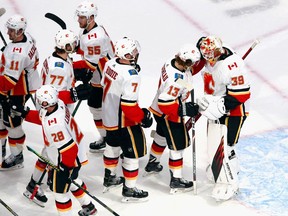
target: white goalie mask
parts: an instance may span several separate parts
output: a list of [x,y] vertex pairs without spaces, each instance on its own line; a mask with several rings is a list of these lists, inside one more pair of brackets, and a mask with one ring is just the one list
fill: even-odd
[[215,36],[211,35],[211,36],[206,37],[202,39],[199,45],[200,45],[200,51],[205,60],[210,60],[217,59],[223,52],[222,42],[221,39]]
[[180,50],[177,55],[178,55],[180,59],[184,62],[189,65],[189,64],[193,65],[200,60],[201,56],[201,55],[197,47],[193,44],[185,44]]
[[87,20],[90,16],[94,15],[94,19],[96,17],[98,13],[98,9],[95,3],[88,1],[84,1],[80,3],[76,9],[76,13],[75,11],[76,16],[83,16],[87,17]]
[[[141,48],[139,42],[130,38],[126,37],[123,38],[119,40],[115,43],[115,55],[122,59],[129,60],[129,61],[134,60],[136,60],[138,55],[141,50]],[[126,55],[129,54],[133,57],[131,58],[127,58]]]
[[20,29],[22,29],[24,32],[27,26],[27,23],[26,18],[21,15],[17,14],[15,15],[14,15],[7,20],[9,21],[7,21],[5,26],[10,29],[13,29],[17,31]]
[[48,107],[55,105],[58,101],[58,91],[55,86],[49,85],[43,85],[37,90],[35,95],[36,97],[36,101],[40,106],[40,107],[45,109]]
[[[56,34],[55,39],[55,43],[57,48],[65,50],[68,53],[73,53],[78,44],[78,37],[72,31],[68,30],[61,30]],[[70,49],[69,46],[66,45],[70,45]]]

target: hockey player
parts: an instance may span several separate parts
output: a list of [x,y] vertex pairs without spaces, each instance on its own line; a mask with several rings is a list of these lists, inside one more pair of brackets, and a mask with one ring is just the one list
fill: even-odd
[[248,114],[246,103],[250,97],[250,83],[247,74],[247,69],[242,58],[231,49],[226,46],[223,46],[220,38],[212,35],[198,39],[197,46],[206,62],[205,65],[206,70],[203,74],[206,94],[202,98],[196,99],[200,108],[200,112],[209,119],[208,126],[208,147],[209,165],[207,169],[208,173],[213,174],[213,178],[215,186],[211,195],[217,200],[228,200],[236,194],[239,188],[238,177],[239,168],[237,155],[235,149],[235,145],[237,144],[243,124]]
[[190,91],[189,84],[193,84],[192,77],[192,67],[199,64],[200,57],[200,53],[196,46],[191,44],[185,44],[177,54],[166,62],[162,68],[157,92],[149,109],[152,112],[157,123],[156,127],[156,131],[153,142],[151,146],[150,154],[148,163],[145,168],[145,170],[148,174],[162,171],[163,167],[160,163],[160,159],[167,145],[169,149],[169,168],[171,176],[170,185],[170,193],[181,192],[191,190],[193,187],[193,182],[185,180],[182,176],[183,162],[183,154],[185,149],[190,145],[188,132],[185,126],[184,116],[195,116],[198,112],[198,105],[192,102],[186,102],[190,95]]
[[[72,62],[69,56],[69,54],[73,53],[78,43],[78,37],[72,31],[68,30],[60,30],[55,37],[55,49],[51,56],[50,56],[44,60],[42,70],[42,85],[50,84],[56,87],[58,91],[62,91],[61,94],[65,92],[70,93],[72,97],[73,102],[77,101],[79,96],[82,99],[87,99],[91,88],[89,84],[84,84],[78,85],[75,89],[75,83]],[[41,179],[41,176],[45,174],[47,164],[39,158],[35,165],[34,171],[30,181],[26,188],[26,190],[23,195],[37,204],[43,207],[45,202],[47,202],[47,198],[44,193],[39,184],[39,180]],[[67,105],[71,113],[72,113],[74,105],[69,100]],[[69,96],[64,99],[66,102]],[[43,150],[45,152],[45,146]]]
[[[94,215],[97,211],[94,205],[91,201],[86,193],[75,185],[71,183],[71,178],[84,188],[86,188],[85,182],[78,178],[78,173],[82,165],[86,164],[88,161],[85,149],[85,145],[82,142],[84,136],[75,120],[71,115],[69,110],[62,100],[58,99],[58,91],[53,85],[44,85],[36,91],[36,102],[41,107],[40,111],[34,110],[23,111],[20,116],[25,117],[26,121],[42,125],[43,131],[46,141],[46,151],[42,152],[42,155],[49,159],[53,164],[57,165],[60,171],[52,170],[52,182],[49,187],[55,196],[56,206],[59,215],[72,216],[72,203],[69,193],[68,195],[69,189],[83,208],[77,213],[82,216]],[[17,111],[14,115],[18,115]]]
[[7,135],[11,154],[4,160],[1,166],[1,170],[8,170],[22,168],[24,159],[23,154],[23,144],[25,141],[25,134],[22,128],[23,119],[17,116],[11,117],[10,108],[13,107],[21,110],[32,92],[36,90],[40,85],[40,79],[37,68],[39,61],[38,51],[34,39],[25,30],[27,26],[26,18],[21,15],[17,14],[10,17],[6,23],[7,33],[11,42],[4,48],[0,62],[0,102],[1,106],[0,111],[1,112],[0,119],[0,137],[3,151],[2,151],[4,159],[6,152],[5,144]]
[[79,37],[80,41],[80,45],[79,49],[77,53],[82,54],[83,60],[74,62],[73,66],[74,66],[75,75],[76,79],[82,80],[83,82],[87,82],[91,79],[90,83],[92,87],[92,91],[91,96],[88,100],[88,105],[91,113],[92,113],[95,125],[100,135],[100,139],[96,141],[91,143],[89,147],[91,152],[103,152],[106,146],[105,140],[106,132],[103,127],[102,118],[102,99],[103,91],[102,87],[100,83],[102,76],[102,72],[104,68],[106,62],[114,56],[114,47],[112,42],[109,36],[106,31],[102,25],[98,25],[95,21],[98,11],[96,4],[92,2],[88,1],[84,1],[80,3],[76,10],[76,14],[78,18],[79,27],[84,30],[82,30]]
[[101,83],[104,89],[102,106],[105,113],[103,116],[103,123],[107,133],[106,141],[107,143],[103,156],[105,173],[103,185],[108,188],[122,184],[124,179],[116,176],[116,171],[119,159],[120,152],[122,149],[124,157],[122,161],[122,169],[125,180],[122,190],[123,202],[130,201],[145,201],[148,196],[148,192],[136,188],[136,182],[138,178],[139,166],[139,159],[147,154],[146,139],[142,127],[147,128],[151,126],[153,120],[149,111],[145,108],[140,109],[138,102],[138,98],[140,83],[140,79],[139,72],[135,69],[140,49],[139,43],[135,40],[126,37],[117,41],[115,45],[115,52],[117,57],[112,59],[106,63],[103,76]]

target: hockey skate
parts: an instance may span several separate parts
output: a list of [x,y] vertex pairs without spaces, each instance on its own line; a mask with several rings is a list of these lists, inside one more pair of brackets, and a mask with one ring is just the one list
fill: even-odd
[[192,181],[188,181],[182,178],[177,178],[173,177],[171,170],[170,172],[171,176],[170,187],[170,194],[182,193],[184,192],[191,191],[193,188],[193,183]]
[[97,210],[92,202],[91,202],[87,205],[83,205],[81,210],[78,213],[79,216],[85,216],[96,215],[97,211]]
[[238,194],[239,188],[237,185],[230,184],[224,183],[216,183],[214,187],[211,195],[217,202],[224,201],[228,200],[232,198],[236,195]]
[[103,185],[104,185],[104,188],[103,193],[105,193],[109,191],[113,188],[116,188],[121,186],[124,182],[124,177],[120,176],[122,177],[118,177],[115,175],[111,175],[111,171],[109,169],[105,169],[105,173]]
[[[31,201],[32,201],[36,204],[42,207],[46,206],[44,205],[48,200],[39,184],[37,186],[36,183],[31,177],[31,179],[29,183],[26,188],[26,191],[22,194]],[[36,193],[33,191],[36,190]],[[36,194],[33,194],[34,193]]]
[[99,153],[104,152],[104,151],[106,147],[106,145],[105,138],[104,138],[101,140],[90,143],[89,147],[89,151],[92,153]]
[[143,202],[148,200],[148,192],[146,191],[141,190],[135,187],[133,188],[129,188],[125,186],[125,183],[123,186],[122,193],[123,199],[122,197],[122,202]]
[[12,154],[9,155],[2,163],[0,170],[12,170],[19,169],[24,167],[23,163],[24,161],[23,154],[22,152],[20,153],[19,154],[15,156]]
[[145,174],[144,172],[143,177],[153,174],[158,174],[163,170],[163,166],[159,163],[161,162],[156,162],[156,158],[152,156],[152,157],[151,159],[151,155],[148,163],[145,168]]

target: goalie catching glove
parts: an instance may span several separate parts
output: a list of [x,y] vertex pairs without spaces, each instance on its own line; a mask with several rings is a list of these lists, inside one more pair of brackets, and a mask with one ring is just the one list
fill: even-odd
[[70,89],[70,94],[73,101],[76,102],[78,100],[84,100],[88,99],[92,90],[92,86],[91,88],[90,84],[81,84],[75,87]]
[[196,103],[188,102],[186,103],[180,103],[179,106],[178,112],[179,116],[183,117],[184,116],[188,116],[193,117],[197,115],[198,113],[199,107]]
[[224,103],[224,98],[220,97],[221,96],[206,95],[201,98],[198,98],[196,101],[199,106],[199,112],[206,117],[211,120],[216,120],[220,118],[225,114],[226,114],[226,109]]

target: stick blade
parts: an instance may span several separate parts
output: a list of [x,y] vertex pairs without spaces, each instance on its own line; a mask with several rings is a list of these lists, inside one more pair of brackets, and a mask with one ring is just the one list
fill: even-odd
[[0,8],[0,16],[1,16],[6,13],[6,9],[4,8]]
[[61,18],[56,15],[52,13],[47,13],[46,12],[45,17],[52,20],[61,26],[62,29],[67,29],[66,24]]

